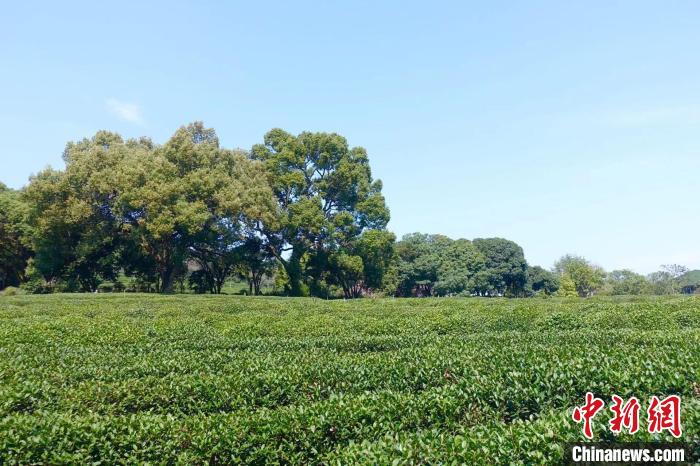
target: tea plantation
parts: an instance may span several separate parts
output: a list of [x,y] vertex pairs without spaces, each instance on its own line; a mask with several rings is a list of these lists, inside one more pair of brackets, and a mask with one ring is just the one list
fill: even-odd
[[[398,299],[341,301],[215,296],[94,295],[0,296],[0,464],[112,464],[116,463],[221,464],[451,464],[550,464],[562,461],[566,443],[583,439],[580,425],[571,421],[571,412],[589,390],[609,402],[612,394],[642,399],[641,432],[621,435],[622,440],[646,441],[671,438],[646,432],[645,405],[650,395],[681,394],[683,443],[700,440],[700,297],[623,299]],[[612,440],[605,412],[594,419],[595,440]]]

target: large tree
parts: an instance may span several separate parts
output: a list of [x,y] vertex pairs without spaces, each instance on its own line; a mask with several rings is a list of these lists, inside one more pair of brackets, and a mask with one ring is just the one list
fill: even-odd
[[[237,241],[243,242],[243,225],[263,224],[272,219],[273,200],[262,167],[240,151],[232,151],[220,148],[215,132],[198,122],[179,129],[165,145],[157,146],[146,138],[125,141],[115,133],[99,132],[92,138],[68,145],[64,154],[66,168],[62,171],[48,169],[33,178],[27,189],[33,242],[36,253],[35,266],[47,281],[63,280],[84,291],[93,291],[102,279],[114,279],[120,268],[147,281],[154,280],[156,290],[163,292],[172,292],[176,280],[185,270],[186,260],[194,256],[213,271],[221,257]],[[221,283],[221,274],[217,274],[216,290]]]
[[479,282],[478,287],[480,294],[492,295],[523,296],[527,282],[527,265],[522,248],[514,242],[503,238],[478,238],[473,241],[474,246],[484,256],[485,266],[483,271],[478,278]]
[[379,290],[383,288],[385,283],[384,278],[394,260],[394,248],[395,236],[390,232],[383,230],[367,230],[350,244],[343,248],[329,253],[326,264],[328,283],[339,285],[342,289],[345,298],[356,298],[371,290]]
[[27,207],[17,191],[8,188],[0,182],[0,291],[8,286],[19,286],[24,277],[24,272],[31,253],[26,243],[28,230],[25,220]]
[[562,278],[562,284],[571,282],[574,284],[576,291],[580,297],[587,297],[592,295],[602,287],[605,277],[605,271],[600,267],[592,264],[583,257],[572,255],[565,255],[556,262],[554,266],[554,271]]
[[414,233],[403,237],[396,247],[398,259],[399,279],[397,294],[404,296],[428,296],[435,295],[440,296],[460,294],[472,294],[477,290],[478,275],[484,271],[485,259],[470,240],[463,239],[453,240],[443,235],[430,235]]
[[[332,255],[347,254],[356,239],[366,230],[384,230],[389,219],[389,212],[381,192],[382,182],[373,179],[366,150],[360,147],[351,148],[344,137],[334,133],[318,133],[304,132],[296,136],[279,129],[273,129],[265,135],[263,144],[254,145],[251,152],[252,158],[263,162],[277,203],[277,222],[259,227],[259,232],[266,242],[265,246],[282,265],[288,278],[287,293],[296,296],[308,294],[308,283],[319,280],[323,267],[307,267],[330,259]],[[360,269],[358,259],[345,259],[342,255],[334,260],[343,269],[354,274]]]
[[28,219],[31,229],[31,241],[35,254],[33,270],[52,286],[60,285],[67,290],[94,291],[102,280],[116,277],[120,222],[115,213],[115,203],[119,193],[116,180],[122,166],[132,151],[146,152],[146,148],[132,142],[127,143],[117,134],[101,131],[91,138],[67,144],[63,157],[66,167],[63,171],[49,168],[32,177],[25,193],[29,208]]
[[399,282],[397,293],[401,296],[432,296],[434,288],[439,279],[442,251],[448,247],[452,240],[444,235],[434,235],[418,233],[406,234],[396,246],[396,251],[399,262]]
[[434,289],[435,294],[439,296],[462,294],[474,294],[476,287],[476,276],[485,268],[485,257],[475,246],[471,241],[464,239],[457,239],[446,245],[438,251],[440,258],[438,273],[438,280],[435,284]]
[[647,278],[651,285],[652,292],[658,295],[675,294],[680,292],[682,288],[680,277],[681,277],[688,272],[687,267],[676,264],[667,264],[661,266],[661,270],[650,274]]
[[556,274],[545,269],[539,266],[528,267],[527,275],[528,277],[528,287],[534,293],[542,293],[546,295],[551,295],[557,292],[560,286],[560,282],[559,278]]
[[638,295],[651,293],[652,287],[650,282],[643,276],[627,269],[621,270],[614,270],[607,275],[606,281],[611,295]]
[[218,138],[213,129],[206,128],[200,121],[179,129],[162,147],[156,147],[145,160],[134,159],[125,167],[123,193],[119,200],[119,211],[131,238],[139,244],[143,253],[150,258],[157,272],[159,292],[171,292],[178,274],[183,272],[186,258],[193,256],[214,276],[215,290],[219,291],[226,277],[231,271],[227,263],[232,248],[245,240],[243,232],[244,225],[258,224],[263,225],[272,220],[272,198],[262,166],[246,157],[244,153],[220,148]]

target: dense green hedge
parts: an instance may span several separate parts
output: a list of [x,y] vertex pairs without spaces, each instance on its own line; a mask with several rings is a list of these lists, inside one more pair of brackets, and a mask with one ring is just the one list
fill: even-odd
[[[338,301],[207,296],[59,295],[0,297],[0,463],[166,462],[271,463],[419,463],[464,462],[549,463],[561,460],[566,441],[582,440],[580,427],[569,420],[570,409],[590,390],[608,401],[612,393],[644,399],[651,395],[681,394],[684,440],[698,440],[700,429],[700,301],[699,297],[568,300],[433,299]],[[598,439],[612,439],[602,414],[596,420]],[[633,440],[656,439],[647,433],[637,433]]]

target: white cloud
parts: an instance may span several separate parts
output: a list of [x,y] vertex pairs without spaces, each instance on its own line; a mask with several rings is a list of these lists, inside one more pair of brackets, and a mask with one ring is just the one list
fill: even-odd
[[144,124],[144,120],[141,114],[141,109],[139,105],[134,103],[121,101],[115,98],[110,98],[106,100],[106,105],[109,111],[118,117],[123,120],[140,126]]

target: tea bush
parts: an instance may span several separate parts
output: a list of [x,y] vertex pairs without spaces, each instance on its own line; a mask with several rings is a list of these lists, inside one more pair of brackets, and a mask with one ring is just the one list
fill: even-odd
[[[355,464],[481,463],[546,464],[561,462],[566,442],[583,440],[580,426],[569,419],[571,410],[589,390],[608,401],[613,393],[645,400],[652,395],[680,394],[685,442],[697,441],[700,431],[700,298],[500,300],[496,299],[388,299],[347,301],[209,296],[103,295],[8,296],[0,298],[0,464],[159,463],[279,464],[284,463]],[[597,439],[612,439],[602,412],[595,420]],[[669,438],[641,432],[625,438],[641,441]]]

